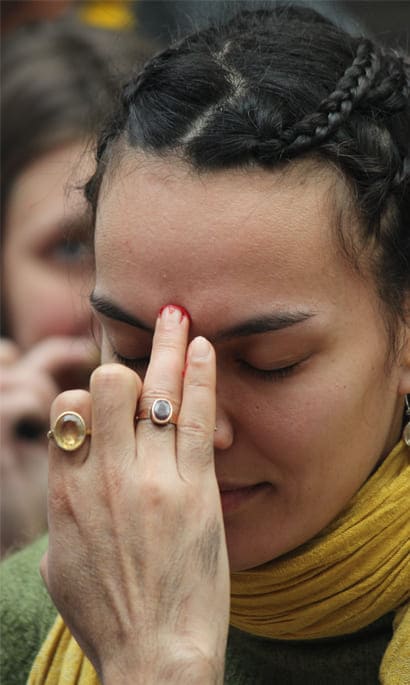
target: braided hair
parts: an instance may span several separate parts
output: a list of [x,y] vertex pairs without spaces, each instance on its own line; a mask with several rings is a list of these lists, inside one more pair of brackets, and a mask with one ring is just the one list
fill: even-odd
[[[267,9],[243,10],[224,25],[214,25],[190,35],[151,59],[140,73],[130,80],[123,91],[121,109],[100,138],[97,171],[87,186],[87,195],[95,209],[102,176],[115,148],[113,144],[120,139],[130,147],[155,155],[176,155],[197,170],[213,170],[256,165],[269,169],[306,157],[320,159],[341,171],[348,184],[361,229],[361,245],[371,245],[371,267],[379,293],[393,319],[404,318],[406,297],[410,290],[410,113],[409,98],[410,62],[406,56],[386,50],[365,37],[352,37],[316,12],[306,7],[275,5]],[[354,241],[342,236],[342,243],[352,245]]]

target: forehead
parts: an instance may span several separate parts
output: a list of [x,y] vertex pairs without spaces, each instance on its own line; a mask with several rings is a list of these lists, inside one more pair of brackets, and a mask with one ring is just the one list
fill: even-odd
[[298,305],[301,294],[314,300],[337,274],[343,279],[350,269],[337,248],[335,194],[341,194],[338,177],[330,170],[317,169],[313,164],[299,163],[290,171],[267,171],[260,169],[232,170],[198,174],[179,161],[146,159],[136,161],[124,160],[104,181],[101,190],[96,223],[96,248],[97,288],[132,309],[152,303],[152,307],[174,300],[188,307],[218,305],[223,297],[225,305],[239,298],[251,301],[258,297],[272,296],[278,304],[291,301]]

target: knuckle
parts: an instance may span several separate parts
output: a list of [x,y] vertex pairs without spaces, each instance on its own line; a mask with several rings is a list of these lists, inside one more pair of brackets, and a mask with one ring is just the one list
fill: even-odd
[[212,391],[214,386],[212,380],[208,377],[203,375],[195,374],[190,374],[186,380],[186,385],[195,390],[196,389],[208,391]]
[[98,415],[106,414],[106,419],[110,421],[110,415],[111,411],[116,418],[123,409],[124,402],[128,403],[132,397],[135,400],[141,389],[142,385],[141,381],[135,372],[120,364],[107,364],[100,367],[93,372],[90,383],[90,390],[93,400],[95,410],[98,405]]
[[209,363],[207,359],[190,356],[189,359],[189,365],[192,370],[202,373],[204,368],[208,368],[209,364]]
[[208,437],[210,432],[209,426],[203,421],[196,419],[184,419],[178,422],[178,431],[180,435],[187,439],[191,441],[195,441],[195,443],[202,442],[204,443],[208,441]]
[[215,369],[208,364],[206,360],[190,358],[184,384],[184,393],[187,388],[190,394],[196,394],[199,400],[208,396],[214,395],[216,382]]
[[134,371],[121,364],[113,363],[105,364],[98,367],[93,372],[90,379],[90,388],[92,389],[109,386],[107,387],[117,386],[119,382],[123,383],[129,381],[135,382],[137,375]]
[[169,498],[170,490],[164,482],[155,477],[155,475],[148,474],[141,478],[139,489],[139,502],[148,510],[154,510],[162,508],[165,501]]
[[156,347],[159,352],[164,353],[169,353],[169,352],[173,353],[177,351],[180,346],[179,341],[175,339],[174,335],[171,333],[165,333],[161,338],[157,339],[156,343]]

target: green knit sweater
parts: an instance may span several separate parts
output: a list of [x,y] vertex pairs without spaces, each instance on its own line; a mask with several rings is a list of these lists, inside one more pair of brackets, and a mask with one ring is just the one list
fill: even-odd
[[[225,680],[225,685],[377,685],[380,661],[392,634],[392,613],[357,633],[339,638],[303,641],[285,641],[261,639],[234,629],[230,630],[228,643]],[[2,685],[24,685],[34,659],[56,616],[56,611],[45,589],[38,570],[40,559],[47,546],[47,539],[43,538],[28,548],[12,556],[1,564],[0,572],[1,588],[1,660],[0,681]]]

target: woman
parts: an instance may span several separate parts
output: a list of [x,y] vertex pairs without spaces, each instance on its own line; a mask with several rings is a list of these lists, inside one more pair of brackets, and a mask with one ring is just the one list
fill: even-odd
[[90,314],[87,298],[93,258],[88,246],[89,214],[80,188],[93,169],[93,156],[89,145],[93,131],[112,105],[119,75],[134,62],[138,54],[133,35],[125,35],[120,44],[117,34],[85,27],[72,20],[30,25],[12,34],[2,45],[2,311],[2,340],[0,344],[0,359],[2,380],[1,419],[2,446],[1,555],[28,543],[46,529],[47,448],[44,433],[51,402],[59,391],[71,387],[87,387],[89,373],[99,361],[90,334]]
[[[409,520],[408,515],[409,434],[401,438],[410,378],[410,342],[406,309],[409,289],[408,176],[409,116],[407,66],[400,56],[387,54],[366,39],[350,38],[311,10],[281,8],[241,13],[226,25],[196,33],[154,58],[124,90],[122,107],[99,142],[97,170],[86,190],[94,211],[96,275],[91,302],[99,322],[103,365],[93,373],[89,390],[61,394],[51,408],[49,509],[51,539],[41,565],[44,581],[60,614],[33,665],[29,683],[234,683],[394,683],[408,683]],[[9,560],[15,574],[29,560]],[[54,619],[51,610],[42,630]]]

